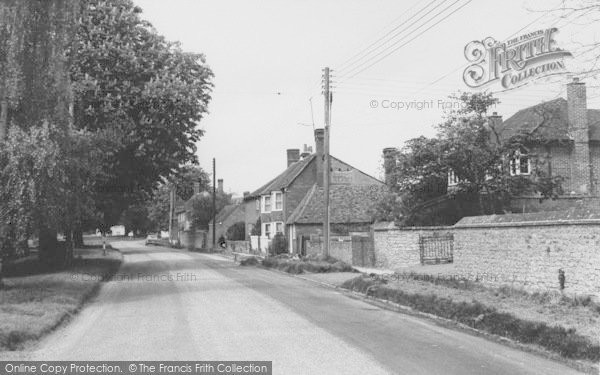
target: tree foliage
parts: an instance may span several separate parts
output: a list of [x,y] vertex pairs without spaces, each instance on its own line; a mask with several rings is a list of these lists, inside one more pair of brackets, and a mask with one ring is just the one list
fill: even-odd
[[75,123],[81,128],[104,132],[113,143],[113,149],[105,169],[110,178],[100,182],[102,190],[106,193],[99,202],[99,210],[105,213],[107,224],[115,221],[129,204],[145,200],[151,195],[161,179],[170,178],[183,164],[196,162],[196,143],[204,133],[197,125],[207,111],[210,95],[212,73],[206,65],[203,55],[183,52],[177,43],[168,42],[154,30],[149,23],[141,19],[141,9],[128,0],[91,0],[86,3],[77,31],[77,42],[73,51],[74,62],[71,69],[71,78],[76,86]]
[[[532,173],[527,176],[512,176],[509,172],[509,161],[516,150],[527,150],[533,146],[548,142],[538,135],[526,133],[519,133],[506,140],[500,138],[494,123],[487,115],[489,109],[499,101],[490,94],[480,93],[463,93],[452,98],[461,101],[460,109],[450,112],[444,121],[437,126],[438,133],[435,138],[420,137],[407,141],[404,147],[396,152],[396,165],[393,171],[397,183],[392,194],[380,202],[377,208],[376,218],[380,220],[396,220],[402,223],[440,222],[423,217],[418,220],[414,220],[428,203],[447,197],[457,200],[470,200],[473,196],[477,201],[477,214],[493,213],[498,210],[509,210],[510,198],[522,195],[536,195],[541,199],[553,198],[560,194],[562,177],[549,175],[547,165],[541,155],[529,154],[532,159]],[[448,192],[448,173],[453,173],[460,182]]]

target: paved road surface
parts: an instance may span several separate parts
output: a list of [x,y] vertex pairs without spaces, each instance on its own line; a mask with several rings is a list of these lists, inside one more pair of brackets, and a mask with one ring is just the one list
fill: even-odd
[[241,267],[216,255],[200,254],[155,247],[146,247],[136,242],[125,242],[114,245],[122,249],[125,262],[114,280],[105,284],[98,296],[66,327],[57,331],[44,340],[32,355],[35,360],[272,360],[275,374],[571,374],[573,370],[556,363],[463,333],[445,329],[416,318],[380,309],[310,282],[253,267]]

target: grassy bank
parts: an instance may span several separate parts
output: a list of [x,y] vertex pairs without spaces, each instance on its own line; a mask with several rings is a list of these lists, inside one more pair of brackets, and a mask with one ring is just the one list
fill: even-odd
[[121,262],[119,254],[111,250],[107,256],[102,256],[102,250],[87,248],[76,253],[76,258],[72,267],[66,270],[54,270],[46,268],[40,265],[35,257],[25,259],[13,265],[7,270],[4,280],[4,285],[0,290],[0,351],[22,349],[26,344],[34,342],[51,331],[79,310],[86,300],[96,293],[102,281],[107,280],[117,271]]
[[293,274],[312,273],[348,272],[353,272],[352,266],[346,263],[330,257],[324,257],[320,256],[316,257],[309,257],[302,259],[294,259],[284,255],[284,256],[269,257],[260,261],[256,258],[252,257],[246,259],[241,262],[241,265],[247,266],[261,264],[263,267],[276,269]]
[[[600,362],[600,346],[593,330],[581,335],[575,328],[551,323],[552,319],[529,320],[524,312],[523,305],[524,292],[513,292],[514,296],[506,291],[489,289],[462,281],[431,279],[423,280],[408,276],[385,280],[374,277],[361,276],[344,282],[341,287],[406,306],[418,311],[431,314],[458,322],[485,332],[509,338],[525,344],[535,344],[569,359],[579,359]],[[562,302],[573,315],[580,308],[584,310],[589,323],[593,323],[599,313],[594,305],[581,301]],[[484,292],[500,299],[509,299],[508,305],[516,305],[514,310],[506,309],[498,309],[492,300],[485,298]],[[545,307],[540,304],[542,296],[531,296],[530,308],[543,313]],[[518,298],[522,303],[515,303]]]

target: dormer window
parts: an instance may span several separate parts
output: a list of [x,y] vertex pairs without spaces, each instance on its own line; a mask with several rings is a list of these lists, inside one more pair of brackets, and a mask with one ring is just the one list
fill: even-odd
[[510,163],[509,167],[511,176],[527,175],[531,175],[531,170],[530,159],[526,151],[517,150],[510,159]]

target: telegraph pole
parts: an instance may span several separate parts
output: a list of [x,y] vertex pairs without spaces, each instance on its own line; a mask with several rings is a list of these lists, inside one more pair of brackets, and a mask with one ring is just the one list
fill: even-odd
[[213,223],[212,232],[212,244],[213,252],[216,246],[216,237],[215,239],[216,233],[216,161],[214,157],[213,159],[213,163],[212,167],[213,171],[213,179],[212,212],[213,210],[212,219]]
[[329,67],[325,67],[324,72],[324,107],[325,109],[324,114],[325,126],[324,137],[325,135],[324,144],[324,185],[325,207],[324,224],[323,222],[324,243],[323,254],[327,257],[330,253],[330,172],[331,168],[330,161],[330,118],[331,104],[330,81],[330,71]]

